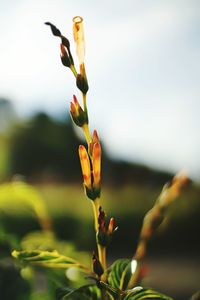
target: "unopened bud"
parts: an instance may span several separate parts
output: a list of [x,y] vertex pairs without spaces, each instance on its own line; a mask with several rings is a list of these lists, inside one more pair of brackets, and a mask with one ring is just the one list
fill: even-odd
[[70,67],[71,66],[71,62],[66,50],[63,44],[60,45],[61,55],[61,60],[63,65],[67,67]]
[[92,257],[93,263],[93,269],[94,273],[98,275],[98,277],[102,277],[101,276],[104,272],[103,268],[98,258],[95,253],[94,251],[93,254],[93,259]]
[[84,112],[77,99],[75,95],[73,97],[74,102],[71,102],[70,105],[70,110],[71,116],[74,122],[77,126],[81,127],[86,124],[88,124],[88,117],[86,112]]
[[101,149],[100,142],[99,144],[98,142],[93,145],[92,156],[93,174],[93,185],[94,189],[95,189],[100,192],[101,174]]
[[86,94],[89,88],[88,84],[87,79],[86,79],[82,76],[84,75],[78,74],[76,78],[76,84],[77,86],[83,94]]
[[87,189],[91,189],[91,173],[90,162],[87,151],[83,145],[80,145],[79,148],[79,155],[81,166],[84,184],[84,185]]
[[111,218],[108,226],[108,233],[112,233],[114,228],[114,218]]
[[60,31],[56,26],[49,22],[45,22],[45,25],[49,25],[51,28],[52,34],[55,36],[61,36],[61,32]]

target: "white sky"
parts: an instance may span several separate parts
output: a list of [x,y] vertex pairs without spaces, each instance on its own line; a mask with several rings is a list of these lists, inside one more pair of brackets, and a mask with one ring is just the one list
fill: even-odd
[[50,28],[42,24],[46,21],[52,22],[60,29],[62,33],[70,38],[73,51],[72,26],[72,17],[79,14],[84,18],[86,45],[86,65],[90,88],[88,96],[88,102],[91,127],[98,130],[110,154],[119,157],[136,161],[175,172],[185,168],[191,176],[200,179],[200,165],[199,161],[200,151],[199,117],[200,113],[200,1],[196,0],[136,0],[111,1],[105,0],[98,1],[80,0],[1,0],[0,7],[0,97],[7,97],[12,100],[19,114],[24,115],[42,109],[52,114],[57,114],[65,111],[74,93],[79,96],[71,73],[61,65],[59,55],[59,40],[50,33]]

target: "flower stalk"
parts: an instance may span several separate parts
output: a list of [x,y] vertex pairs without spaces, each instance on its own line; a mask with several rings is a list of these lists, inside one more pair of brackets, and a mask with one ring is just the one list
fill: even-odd
[[170,183],[165,184],[161,193],[155,203],[152,209],[148,211],[144,218],[143,225],[141,230],[139,239],[135,254],[132,260],[137,262],[137,266],[135,271],[133,274],[131,279],[129,283],[129,287],[136,286],[142,278],[141,274],[142,272],[143,266],[142,262],[146,254],[147,249],[147,245],[150,239],[158,228],[161,225],[165,218],[165,214],[170,204],[174,202],[181,193],[182,189],[189,183],[188,177],[183,174],[178,174],[173,177]]
[[[58,36],[61,40],[60,49],[60,53],[61,61],[64,66],[70,68],[76,80],[76,84],[82,95],[83,108],[74,94],[73,99],[70,104],[70,112],[72,119],[76,126],[80,127],[83,131],[87,144],[87,149],[82,145],[80,145],[78,150],[83,179],[83,184],[86,196],[90,199],[92,204],[94,217],[94,224],[96,235],[99,236],[99,222],[100,206],[101,178],[101,145],[96,131],[95,130],[92,137],[90,133],[86,96],[89,89],[84,60],[85,56],[85,44],[83,24],[83,19],[79,16],[73,17],[73,34],[76,47],[76,51],[79,63],[79,73],[77,72],[71,52],[69,40],[61,34],[60,30],[54,25],[49,22],[44,24],[49,25],[54,36]],[[96,266],[99,263],[104,271],[106,270],[106,245],[102,245],[97,237],[98,258],[93,256]]]

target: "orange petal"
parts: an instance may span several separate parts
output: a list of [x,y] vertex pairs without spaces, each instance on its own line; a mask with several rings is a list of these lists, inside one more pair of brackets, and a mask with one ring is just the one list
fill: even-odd
[[96,130],[94,130],[93,135],[93,143],[95,143],[99,142],[99,138]]
[[77,114],[76,108],[74,104],[75,103],[70,102],[70,111],[73,116],[76,116]]
[[91,173],[90,162],[88,154],[86,148],[82,145],[80,145],[79,148],[79,155],[81,166],[82,172],[84,183],[90,190],[91,187]]
[[100,187],[101,173],[101,147],[99,142],[98,142],[93,145],[92,159],[93,171],[94,186],[95,188],[99,188]]

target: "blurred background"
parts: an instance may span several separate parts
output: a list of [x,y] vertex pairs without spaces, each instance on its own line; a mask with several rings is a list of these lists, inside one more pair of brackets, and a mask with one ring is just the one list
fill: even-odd
[[[66,247],[61,247],[61,252],[92,251],[95,246],[92,215],[89,201],[84,198],[82,187],[82,179],[77,152],[78,145],[84,142],[82,133],[74,127],[69,116],[69,103],[75,93],[80,101],[81,96],[75,85],[73,75],[60,63],[59,52],[59,40],[53,36],[44,22],[49,21],[56,25],[71,41],[71,49],[76,58],[72,32],[72,18],[76,15],[81,15],[84,20],[86,45],[86,68],[89,82],[88,105],[91,131],[97,128],[103,147],[102,201],[108,216],[115,216],[119,229],[108,253],[110,262],[117,257],[131,257],[134,253],[144,214],[150,209],[165,183],[178,171],[184,170],[192,181],[179,200],[170,208],[166,222],[150,244],[146,261],[150,269],[143,284],[169,294],[177,299],[184,299],[199,289],[200,260],[199,256],[200,246],[198,235],[200,228],[199,210],[200,172],[199,156],[200,150],[199,120],[200,104],[199,100],[200,92],[199,82],[200,70],[200,3],[194,0],[142,1],[90,1],[20,0],[14,1],[9,0],[0,2],[0,183],[0,220],[1,224],[0,241],[1,256],[0,265],[0,291],[4,296],[4,300],[9,299],[13,292],[15,299],[29,299],[31,284],[33,292],[30,299],[51,299],[49,294],[45,294],[47,289],[46,282],[38,284],[34,280],[27,282],[17,268],[9,259],[10,251],[15,248],[25,248],[34,241],[38,247],[40,238],[33,232],[53,230],[59,242],[51,244],[50,248],[66,242]],[[8,272],[17,275],[7,284],[13,288],[8,289],[5,284]],[[18,288],[14,284],[17,277],[19,281]],[[48,249],[49,235],[45,242]],[[22,289],[16,293],[16,289]]]

